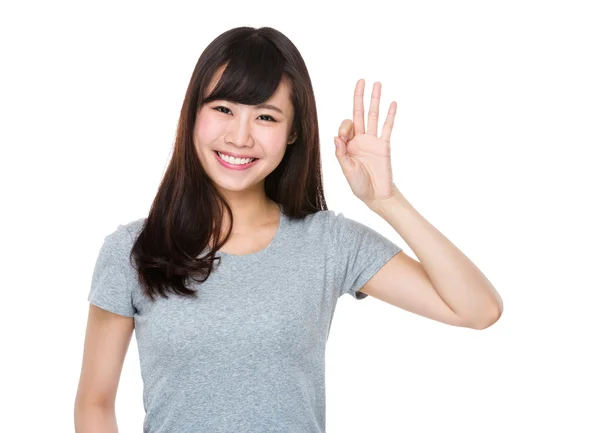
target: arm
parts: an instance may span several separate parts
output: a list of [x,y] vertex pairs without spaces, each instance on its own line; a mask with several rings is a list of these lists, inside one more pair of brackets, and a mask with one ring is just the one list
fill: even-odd
[[75,411],[74,416],[76,433],[118,433],[114,407],[118,385],[124,361],[134,328],[134,318],[119,315],[90,304],[80,379],[74,406]]
[[[453,244],[421,215],[416,210],[395,187],[394,192],[390,198],[376,202],[369,207],[389,223],[406,242],[419,259],[423,285],[428,281],[428,286],[433,288],[449,308],[448,315],[451,311],[465,323],[477,329],[482,329],[496,322],[503,312],[503,302],[498,293],[482,272]],[[383,287],[392,287],[391,281],[394,273],[390,270],[389,283],[379,283]],[[423,297],[433,290],[423,290],[419,296]],[[401,261],[396,261],[398,269]]]

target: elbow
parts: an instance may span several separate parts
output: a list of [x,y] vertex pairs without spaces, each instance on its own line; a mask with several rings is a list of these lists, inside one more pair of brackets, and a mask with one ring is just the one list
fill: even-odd
[[118,428],[116,419],[116,415],[114,407],[109,407],[92,403],[87,403],[76,400],[74,410],[74,425],[76,433],[99,432],[118,432]]
[[493,314],[490,314],[486,320],[483,320],[476,324],[473,328],[478,330],[482,330],[487,328],[491,326],[497,322],[501,316],[503,309],[501,305]]

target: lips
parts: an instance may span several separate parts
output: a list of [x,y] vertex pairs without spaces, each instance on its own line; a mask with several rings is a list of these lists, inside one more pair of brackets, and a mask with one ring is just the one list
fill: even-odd
[[252,161],[248,163],[244,164],[233,164],[228,162],[224,160],[218,155],[217,151],[213,151],[214,155],[217,160],[221,165],[230,169],[238,171],[242,170],[243,171],[248,169],[258,163],[259,159],[255,159]]
[[227,152],[216,150],[215,152],[221,153],[221,154],[229,156],[236,158],[243,158],[260,159],[258,158],[253,156],[247,155],[242,155],[229,152]]

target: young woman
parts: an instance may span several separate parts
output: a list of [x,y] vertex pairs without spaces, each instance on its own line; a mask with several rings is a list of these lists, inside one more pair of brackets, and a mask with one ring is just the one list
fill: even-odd
[[[439,240],[443,238],[417,218],[391,180],[389,141],[397,104],[392,102],[380,139],[377,135],[377,116],[370,116],[366,133],[363,124],[363,79],[356,84],[354,121],[344,120],[336,140],[336,156],[354,194],[399,230],[428,261],[428,270],[402,252],[401,248],[372,229],[327,209],[323,193],[317,111],[309,73],[299,52],[289,39],[274,29],[241,27],[222,33],[202,53],[193,72],[182,107],[173,156],[147,217],[121,225],[104,239],[93,274],[82,370],[76,401],[75,419],[77,431],[117,431],[114,404],[123,361],[135,328],[143,382],[144,433],[203,432],[325,432],[325,348],[337,300],[344,293],[361,300],[370,295],[407,310],[453,325],[481,329],[496,320],[502,308],[496,293],[464,257]],[[375,84],[369,113],[377,113],[381,84]],[[442,283],[441,275],[458,277],[454,284]]]

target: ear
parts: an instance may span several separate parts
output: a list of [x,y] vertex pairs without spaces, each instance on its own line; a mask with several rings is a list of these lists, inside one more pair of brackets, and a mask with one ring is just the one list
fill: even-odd
[[296,141],[297,137],[297,132],[295,131],[293,131],[290,135],[288,142],[288,145],[290,145],[294,143]]

